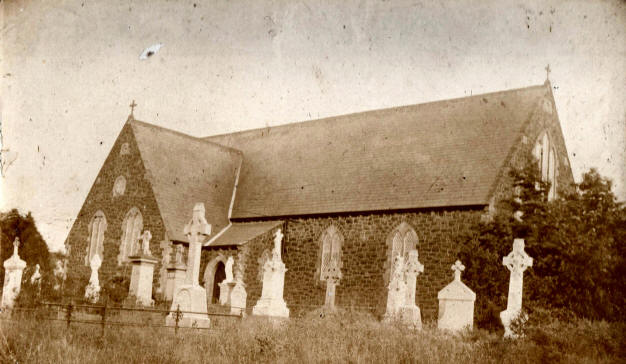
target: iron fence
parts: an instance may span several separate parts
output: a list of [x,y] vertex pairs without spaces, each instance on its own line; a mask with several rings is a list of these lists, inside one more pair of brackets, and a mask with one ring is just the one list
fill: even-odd
[[[10,309],[10,315],[0,315],[0,320],[18,322],[26,316],[40,320],[57,321],[64,321],[68,330],[73,323],[100,325],[102,336],[108,326],[146,327],[153,328],[158,327],[173,328],[176,335],[180,329],[209,330],[213,327],[181,326],[180,323],[185,314],[205,315],[209,318],[214,317],[222,317],[239,321],[244,318],[245,313],[244,309],[240,309],[240,314],[213,312],[207,312],[184,311],[178,306],[176,310],[168,310],[149,308],[114,306],[108,304],[98,305],[89,305],[68,303],[41,302],[32,307],[17,307]],[[160,323],[152,323],[153,319],[146,320],[146,314],[155,315]],[[163,323],[168,315],[172,316],[173,325],[167,325]],[[140,315],[124,316],[120,314],[125,312],[141,314]],[[140,319],[140,322],[127,321],[130,318]],[[127,320],[118,320],[122,318]]]

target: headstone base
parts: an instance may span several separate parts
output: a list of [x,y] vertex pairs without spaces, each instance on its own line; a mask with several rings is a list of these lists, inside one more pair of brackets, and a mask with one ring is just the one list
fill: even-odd
[[[505,310],[500,313],[500,318],[505,330],[504,334],[504,338],[516,339],[519,336],[513,332],[511,328],[511,325],[513,321],[519,318],[521,313],[520,310]],[[522,323],[526,321],[528,317],[524,316],[521,319]]]
[[388,323],[393,322],[397,322],[412,328],[419,330],[422,328],[421,311],[419,307],[414,306],[412,307],[400,307],[396,312],[392,313],[386,313],[383,318],[383,322]]
[[420,307],[414,306],[412,307],[402,307],[399,312],[401,322],[408,326],[421,331],[422,326],[421,315]]
[[247,293],[245,289],[245,284],[242,282],[237,282],[233,288],[231,294],[231,303],[230,301],[231,309],[231,314],[240,314],[245,311],[247,302]]
[[254,315],[268,316],[283,317],[289,317],[289,311],[284,300],[269,299],[265,299],[261,298],[253,308],[252,313]]
[[166,326],[176,326],[176,312],[178,308],[182,313],[178,322],[178,327],[191,327],[206,328],[210,327],[210,320],[208,316],[206,297],[206,290],[200,286],[194,285],[182,285],[177,291],[173,300],[170,313],[166,318]]
[[447,330],[455,332],[473,328],[473,318],[474,302],[469,300],[446,300],[439,300],[439,307],[438,328],[442,330]]
[[89,282],[85,289],[85,298],[88,302],[93,304],[99,301],[100,295],[100,287],[101,286],[92,284],[92,282]]
[[136,297],[137,302],[144,306],[152,306],[154,302],[152,298],[152,286],[154,267],[158,261],[157,259],[152,257],[142,255],[140,256],[135,256],[129,257],[132,263],[132,267],[131,280],[129,288],[129,294]]

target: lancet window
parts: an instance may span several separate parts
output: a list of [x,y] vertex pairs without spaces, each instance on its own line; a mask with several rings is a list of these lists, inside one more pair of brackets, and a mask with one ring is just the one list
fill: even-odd
[[104,232],[106,231],[107,225],[106,217],[102,211],[97,211],[92,218],[88,227],[89,235],[89,239],[87,249],[87,253],[85,257],[85,264],[88,265],[94,255],[98,254],[102,260],[103,256],[103,248]]
[[128,257],[134,254],[138,246],[141,233],[143,229],[143,219],[141,213],[138,208],[134,207],[128,211],[122,224],[122,235],[120,247],[120,252],[118,256],[118,265],[128,261]]

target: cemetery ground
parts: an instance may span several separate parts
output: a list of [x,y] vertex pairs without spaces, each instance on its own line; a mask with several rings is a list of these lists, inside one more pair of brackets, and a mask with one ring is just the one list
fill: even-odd
[[99,325],[72,323],[68,330],[64,321],[48,321],[26,316],[17,321],[0,321],[0,361],[6,363],[217,363],[255,363],[259,362],[300,363],[338,362],[365,363],[408,362],[431,363],[527,363],[550,362],[610,363],[623,362],[626,358],[625,338],[626,324],[582,319],[558,320],[552,312],[539,310],[532,313],[523,330],[523,337],[516,340],[503,339],[502,333],[476,329],[453,335],[437,329],[436,322],[425,322],[422,331],[414,331],[401,324],[385,324],[368,314],[352,311],[342,311],[334,315],[321,315],[317,310],[304,317],[273,321],[253,316],[215,320],[211,330],[179,329],[177,334],[170,328],[126,327],[116,326],[106,327],[103,336]]

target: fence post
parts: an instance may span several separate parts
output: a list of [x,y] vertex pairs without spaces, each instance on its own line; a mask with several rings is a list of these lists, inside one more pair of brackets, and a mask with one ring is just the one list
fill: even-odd
[[67,328],[69,329],[70,327],[72,311],[73,311],[73,306],[71,302],[68,305],[66,312]]
[[101,319],[101,336],[104,337],[105,327],[106,318],[106,314],[107,306],[108,303],[105,299],[105,302],[103,306],[102,305],[101,314],[102,318]]
[[180,305],[177,305],[177,309],[175,313],[175,333],[177,336],[178,331],[180,316],[181,318],[182,314],[180,310]]

